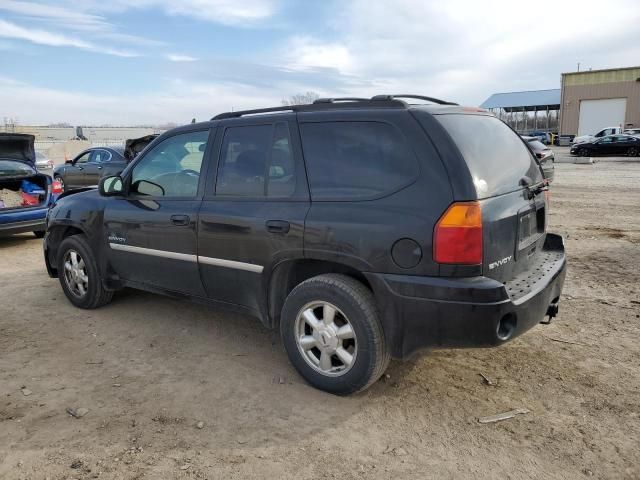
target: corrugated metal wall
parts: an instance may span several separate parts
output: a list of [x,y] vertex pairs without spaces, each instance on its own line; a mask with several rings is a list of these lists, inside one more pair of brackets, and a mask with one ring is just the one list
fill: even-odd
[[563,74],[562,81],[561,119],[560,130],[561,135],[575,135],[578,131],[580,100],[590,100],[614,98],[627,98],[625,125],[631,124],[635,127],[640,127],[640,81],[636,80],[640,77],[640,67],[635,68]]

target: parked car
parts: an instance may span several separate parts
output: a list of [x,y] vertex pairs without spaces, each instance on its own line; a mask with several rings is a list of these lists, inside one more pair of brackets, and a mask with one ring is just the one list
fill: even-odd
[[57,188],[54,190],[50,176],[38,173],[36,169],[36,155],[34,149],[34,136],[25,134],[0,133],[0,236],[32,231],[38,237],[44,236],[45,226],[45,220],[49,206],[53,204],[57,195],[61,191]]
[[93,147],[82,152],[73,159],[68,161],[54,169],[54,179],[60,181],[64,191],[91,186],[97,186],[101,177],[120,173],[132,159],[150,143],[158,135],[149,135],[139,138],[126,140],[125,148],[119,147]]
[[535,131],[528,133],[527,136],[532,137],[533,137],[541,143],[545,145],[547,145],[551,143],[551,134],[547,132],[541,131]]
[[630,135],[639,136],[640,134],[640,128],[634,128],[630,129],[624,130],[623,134]]
[[528,136],[521,137],[526,141],[529,147],[536,158],[542,170],[544,178],[550,182],[552,182],[554,177],[555,159],[554,152],[547,146],[541,143],[537,138]]
[[185,125],[162,134],[117,176],[102,177],[98,188],[64,194],[51,210],[43,249],[48,273],[58,279],[69,302],[80,308],[97,308],[111,301],[115,291],[127,286],[234,309],[256,316],[269,328],[278,328],[291,363],[312,386],[341,395],[365,389],[383,374],[391,357],[405,359],[424,348],[499,346],[556,314],[567,269],[562,237],[547,232],[546,183],[532,153],[515,132],[488,112],[426,97],[432,104],[410,105],[400,96],[377,96],[370,99],[321,99],[312,104],[223,113],[208,122]]
[[607,127],[592,135],[586,135],[578,136],[574,137],[571,143],[572,145],[580,143],[589,142],[606,136],[620,134],[622,133],[622,129],[619,127]]
[[35,151],[36,163],[36,169],[39,171],[53,169],[54,165],[53,161],[41,152]]
[[604,156],[608,155],[615,156],[623,156],[625,155],[633,157],[640,156],[640,138],[630,135],[611,135],[589,142],[585,142],[573,145],[570,150],[571,155],[584,156]]

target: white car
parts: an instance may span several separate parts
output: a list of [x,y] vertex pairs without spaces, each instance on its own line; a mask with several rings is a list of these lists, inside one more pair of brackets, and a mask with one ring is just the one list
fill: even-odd
[[39,171],[49,169],[53,169],[54,165],[54,162],[45,155],[42,153],[37,151],[35,152],[36,158],[36,169]]
[[605,136],[621,134],[623,129],[620,127],[607,127],[592,135],[588,135],[576,136],[571,143],[573,144],[582,143],[594,140]]

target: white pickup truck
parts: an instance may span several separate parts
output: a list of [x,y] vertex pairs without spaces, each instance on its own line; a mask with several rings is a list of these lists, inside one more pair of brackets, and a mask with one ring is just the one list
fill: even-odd
[[606,136],[611,135],[618,134],[622,133],[622,127],[608,127],[601,130],[593,135],[576,136],[571,143],[574,144],[581,143],[597,139]]

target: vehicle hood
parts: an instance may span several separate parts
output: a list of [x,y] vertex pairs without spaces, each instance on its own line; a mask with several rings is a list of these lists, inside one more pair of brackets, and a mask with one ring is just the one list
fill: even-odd
[[35,136],[27,134],[0,133],[0,158],[20,161],[28,164],[31,166],[35,166],[36,156],[34,146]]
[[574,140],[574,144],[577,143],[582,143],[591,142],[596,138],[591,135],[582,135],[584,136],[575,137]]
[[153,134],[133,139],[127,139],[125,143],[124,154],[127,161],[131,161],[150,143],[160,135],[157,134]]

